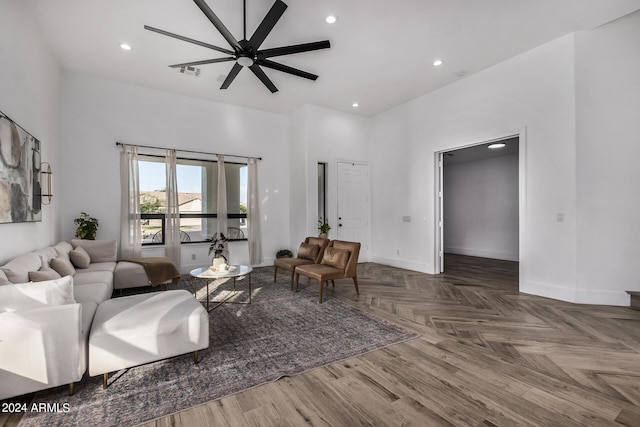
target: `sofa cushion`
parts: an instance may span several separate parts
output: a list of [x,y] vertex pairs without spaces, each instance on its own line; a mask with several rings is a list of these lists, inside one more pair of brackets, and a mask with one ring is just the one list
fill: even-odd
[[34,253],[28,253],[15,258],[0,268],[5,274],[8,280],[12,283],[25,283],[29,281],[28,274],[29,271],[38,271],[41,266],[41,260],[39,255]]
[[62,241],[57,244],[53,247],[56,251],[58,257],[63,257],[69,259],[69,253],[72,249],[73,251],[73,246],[67,242],[66,241]]
[[50,262],[50,266],[57,272],[62,276],[70,275],[73,276],[76,272],[74,267],[69,259],[61,256],[53,259]]
[[90,256],[85,249],[79,246],[69,252],[70,260],[75,267],[80,268],[87,268],[91,262]]
[[74,277],[74,283],[77,285],[81,285],[97,283],[104,283],[111,287],[112,287],[113,283],[113,273],[106,271],[89,271],[78,269]]
[[117,258],[117,244],[116,240],[94,240],[72,239],[71,242],[74,248],[81,247],[86,250],[90,257],[92,262],[115,262]]
[[321,264],[324,264],[333,267],[341,269],[345,269],[349,258],[349,251],[344,249],[338,249],[331,247],[325,248],[325,250]]
[[298,258],[306,259],[311,261],[315,261],[316,257],[317,257],[320,250],[320,246],[312,244],[305,243],[301,243],[300,247],[298,248],[297,255]]
[[71,276],[67,276],[59,279],[35,283],[20,283],[7,285],[0,287],[0,312],[11,312],[48,306],[71,304],[75,304],[73,280]]
[[80,273],[89,272],[100,271],[104,271],[112,273],[115,271],[117,263],[115,262],[99,262],[97,263],[93,262],[86,268],[76,269],[76,274]]
[[47,265],[48,266],[49,261],[52,259],[57,257],[58,255],[54,247],[46,247],[48,248],[39,249],[32,252],[44,258]]
[[82,304],[86,302],[92,302],[100,305],[101,303],[110,299],[112,294],[112,289],[107,283],[93,283],[80,285],[76,284],[74,286],[74,296],[77,302]]

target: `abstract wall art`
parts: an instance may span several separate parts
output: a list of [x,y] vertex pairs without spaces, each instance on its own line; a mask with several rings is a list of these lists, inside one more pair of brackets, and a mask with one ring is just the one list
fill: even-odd
[[22,128],[0,111],[0,223],[10,223],[42,221],[40,174],[41,163],[40,156],[40,141]]

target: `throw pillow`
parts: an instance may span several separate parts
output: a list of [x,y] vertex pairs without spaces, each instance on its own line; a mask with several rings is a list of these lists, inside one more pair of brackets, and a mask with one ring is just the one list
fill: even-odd
[[318,245],[307,244],[307,243],[302,242],[297,252],[297,257],[300,258],[309,260],[314,261],[318,255],[320,248]]
[[62,276],[52,269],[43,269],[45,270],[33,271],[28,273],[29,280],[33,282],[40,282],[58,279],[62,277]]
[[6,285],[11,284],[11,283],[6,276],[2,270],[0,270],[0,285]]
[[75,249],[69,252],[70,261],[78,268],[88,268],[91,261],[90,255],[87,252],[83,247],[77,246]]
[[331,247],[325,248],[325,250],[321,264],[329,265],[330,266],[344,270],[346,268],[349,257],[349,251],[345,249],[338,249]]
[[75,273],[75,269],[69,260],[65,258],[61,257],[57,257],[50,261],[50,265],[61,277],[68,276],[73,276]]
[[73,279],[70,277],[64,277],[59,279],[37,283],[27,283],[13,284],[0,287],[0,300],[4,302],[0,306],[0,313],[5,312],[14,312],[27,309],[38,308],[46,306],[70,304],[75,303],[73,289]]

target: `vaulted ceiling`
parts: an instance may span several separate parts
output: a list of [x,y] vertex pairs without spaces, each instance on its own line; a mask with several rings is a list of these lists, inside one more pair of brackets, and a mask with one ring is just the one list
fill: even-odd
[[[261,47],[268,48],[328,39],[332,44],[330,49],[278,57],[278,62],[319,75],[315,82],[269,69],[264,70],[279,90],[273,95],[249,70],[242,70],[228,90],[219,89],[233,62],[202,65],[199,76],[186,75],[167,65],[225,56],[221,53],[144,30],[147,25],[225,48],[230,46],[192,0],[26,0],[43,36],[65,70],[176,93],[279,113],[290,113],[306,103],[369,116],[377,114],[569,33],[593,28],[640,9],[640,0],[286,0],[288,7]],[[208,5],[237,39],[242,39],[242,0],[207,0]],[[247,0],[247,35],[251,35],[271,7],[274,0]],[[336,24],[326,24],[325,17],[332,14],[338,17]],[[132,46],[131,52],[119,48],[124,41]],[[437,58],[444,62],[439,67],[432,64]]]

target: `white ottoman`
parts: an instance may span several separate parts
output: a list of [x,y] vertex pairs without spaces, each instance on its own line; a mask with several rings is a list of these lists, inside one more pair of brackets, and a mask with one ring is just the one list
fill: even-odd
[[209,347],[209,319],[206,311],[190,292],[184,290],[162,291],[111,299],[100,304],[95,315],[89,339],[89,375],[94,376],[103,374],[103,385],[106,389],[108,373],[135,366],[187,353],[194,352],[194,361],[198,362],[197,351]]

